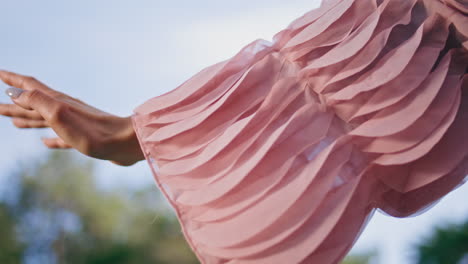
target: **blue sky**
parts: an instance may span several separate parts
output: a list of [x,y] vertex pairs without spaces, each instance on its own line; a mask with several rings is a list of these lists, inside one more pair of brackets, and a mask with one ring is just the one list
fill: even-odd
[[[34,76],[54,88],[79,98],[101,109],[122,116],[130,115],[133,109],[148,99],[173,89],[203,68],[232,56],[244,46],[258,38],[271,40],[272,36],[296,18],[319,5],[318,0],[268,0],[239,0],[235,1],[193,0],[177,1],[137,0],[133,1],[107,0],[92,0],[70,1],[48,0],[36,1],[17,0],[2,2],[2,14],[0,18],[0,68]],[[410,246],[424,238],[434,226],[448,222],[457,222],[468,218],[468,206],[466,202],[468,187],[468,183],[449,195],[429,211],[417,217],[404,219],[396,219],[376,213],[354,248],[352,252],[361,252],[375,248],[381,252],[377,263],[411,263]],[[0,118],[0,172],[6,172],[47,151],[40,141],[40,136],[51,136],[53,132],[45,130],[19,130],[13,127],[7,118]],[[130,168],[119,167],[107,162],[99,162],[98,172],[100,182],[104,187],[122,184],[131,186],[154,185],[151,173],[146,163],[142,162]],[[1,93],[0,102],[8,102],[8,98]],[[0,83],[0,89],[7,87]]]

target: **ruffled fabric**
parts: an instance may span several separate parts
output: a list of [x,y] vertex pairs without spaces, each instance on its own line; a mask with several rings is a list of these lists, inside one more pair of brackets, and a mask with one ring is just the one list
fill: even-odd
[[406,217],[420,213],[461,184],[468,173],[468,83],[468,38],[467,1],[460,0],[325,0],[321,7],[305,14],[276,35],[272,43],[264,40],[254,41],[232,58],[206,68],[175,89],[149,100],[134,110],[133,121],[140,143],[160,188],[175,210],[187,241],[202,263],[337,263],[347,254],[376,209],[396,217]]

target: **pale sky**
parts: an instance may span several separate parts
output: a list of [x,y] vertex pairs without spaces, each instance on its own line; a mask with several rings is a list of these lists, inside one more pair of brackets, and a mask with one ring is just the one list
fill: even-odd
[[[318,0],[246,0],[226,1],[204,0],[167,1],[149,0],[122,1],[112,0],[90,0],[70,1],[48,0],[36,1],[16,0],[2,2],[2,14],[0,18],[0,68],[34,76],[54,88],[79,98],[103,110],[123,116],[129,116],[138,105],[151,98],[173,89],[203,68],[232,56],[249,43],[259,38],[271,40],[272,36],[296,18],[319,5]],[[379,249],[380,256],[377,263],[387,264],[400,263],[411,263],[411,246],[430,234],[433,227],[444,222],[459,222],[468,218],[468,183],[444,198],[428,212],[414,218],[396,219],[376,213],[353,249],[357,253],[372,249]],[[27,163],[30,158],[35,158],[47,151],[38,138],[43,135],[54,135],[48,130],[19,130],[13,127],[7,118],[0,118],[0,178],[10,170]],[[119,184],[132,186],[155,185],[146,161],[129,168],[119,167],[107,162],[99,162],[98,173],[100,182],[104,187]],[[8,98],[2,92],[0,102],[8,102]],[[0,83],[0,90],[7,87]]]

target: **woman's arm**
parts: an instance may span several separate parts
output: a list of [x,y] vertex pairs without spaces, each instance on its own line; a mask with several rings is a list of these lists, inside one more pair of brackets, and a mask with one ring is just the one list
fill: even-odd
[[12,98],[14,104],[0,104],[0,115],[12,117],[12,122],[19,128],[42,128],[51,127],[56,133],[59,138],[44,138],[43,141],[46,146],[53,149],[61,149],[74,148],[86,155],[94,158],[112,161],[113,163],[123,166],[130,166],[144,158],[132,125],[131,117],[121,117],[109,114],[86,104],[79,100],[50,88],[32,77],[25,76],[5,71],[0,71],[0,79],[7,84],[14,87],[7,90],[7,94]]

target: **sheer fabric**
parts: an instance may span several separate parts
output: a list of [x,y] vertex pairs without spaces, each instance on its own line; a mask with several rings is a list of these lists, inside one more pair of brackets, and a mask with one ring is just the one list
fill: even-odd
[[345,256],[376,209],[396,217],[405,217],[420,213],[462,183],[468,171],[468,86],[466,70],[468,63],[468,3],[464,0],[326,0],[320,7],[305,14],[275,36],[273,42],[258,39],[245,47],[234,57],[206,68],[175,89],[149,100],[134,110],[133,121],[141,146],[151,167],[158,185],[175,210],[188,243],[202,263],[337,263]]

